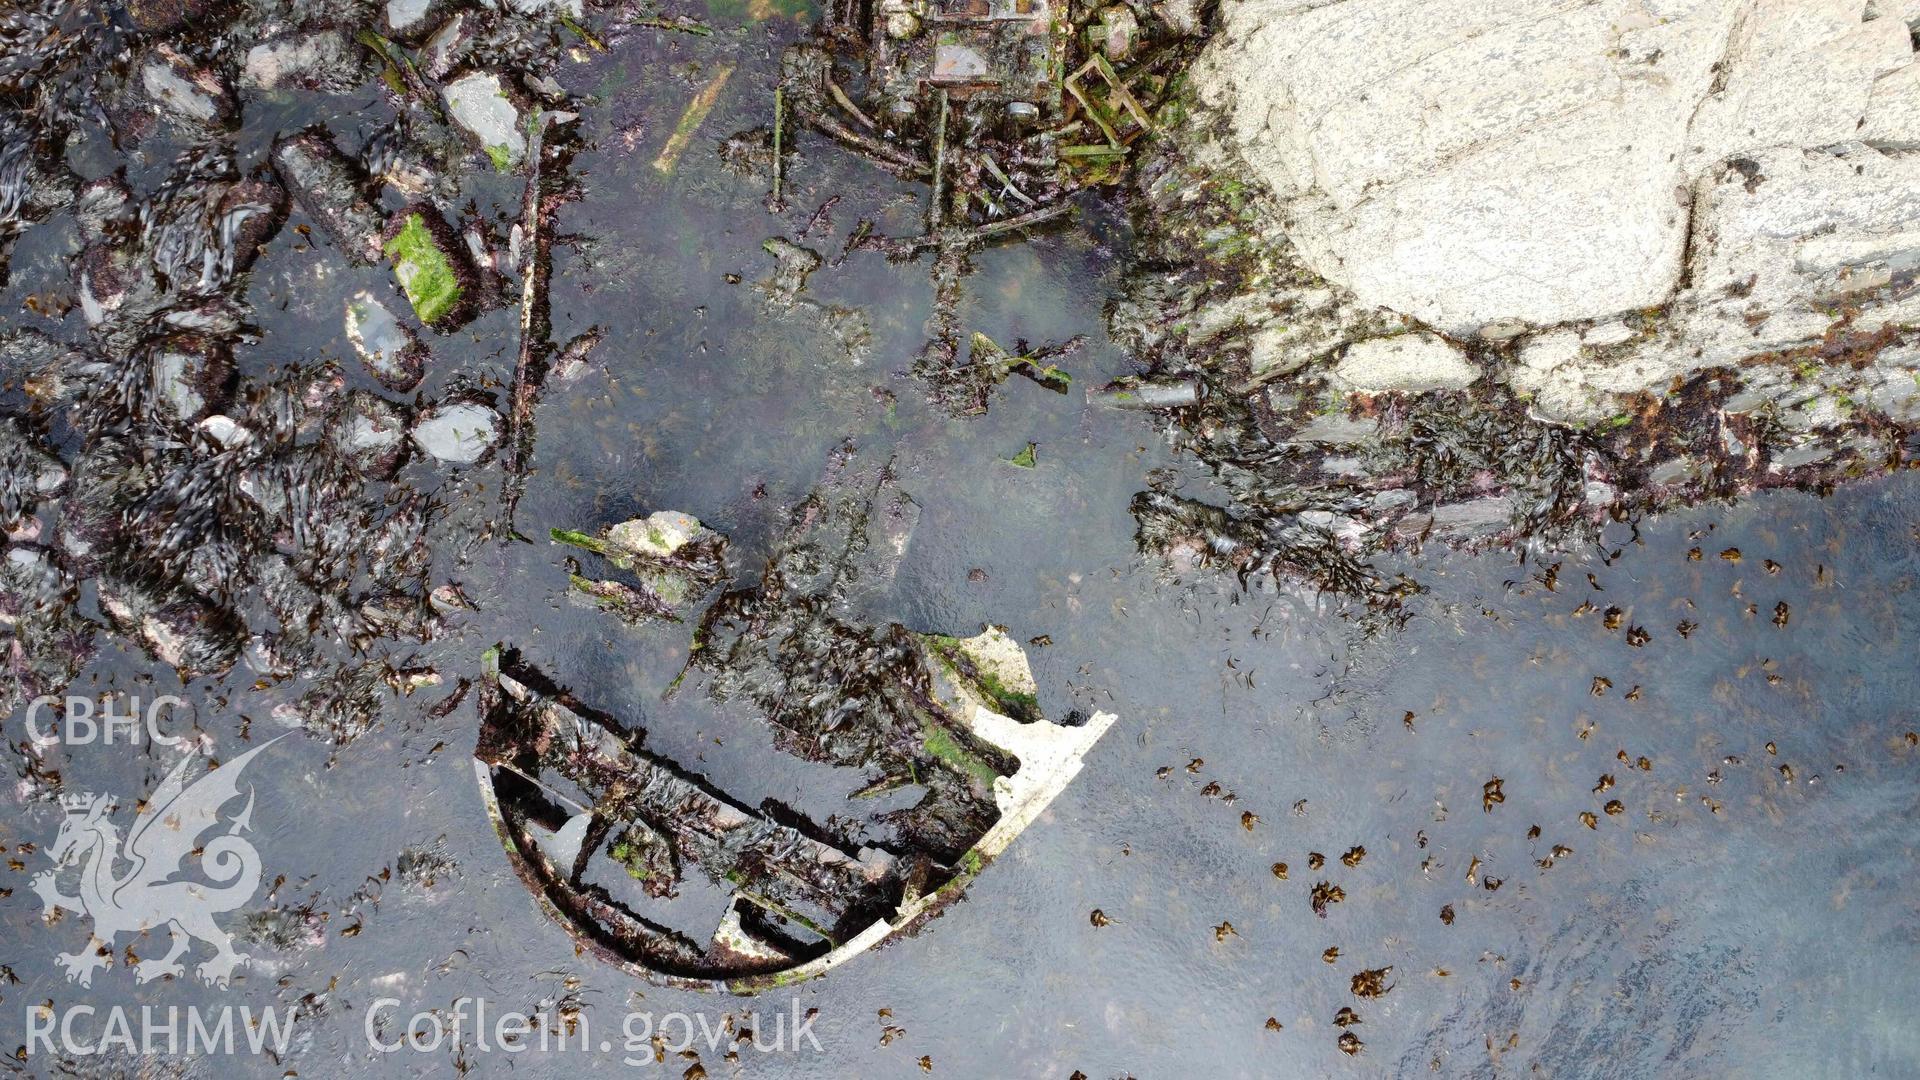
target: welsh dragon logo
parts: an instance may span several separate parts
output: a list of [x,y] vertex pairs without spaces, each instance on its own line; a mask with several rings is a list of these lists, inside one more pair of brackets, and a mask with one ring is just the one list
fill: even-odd
[[[248,956],[234,950],[231,936],[216,924],[213,916],[239,908],[251,898],[261,881],[261,862],[254,845],[237,834],[250,827],[254,798],[249,786],[245,806],[218,834],[202,839],[222,825],[218,811],[240,794],[239,781],[246,764],[278,738],[240,755],[188,785],[189,755],[173,768],[135,817],[124,844],[111,816],[118,807],[111,796],[90,793],[61,796],[66,815],[54,842],[45,852],[55,867],[41,871],[31,881],[49,916],[62,909],[93,919],[92,937],[80,950],[57,957],[69,980],[88,987],[96,970],[111,965],[116,937],[166,926],[172,939],[168,953],[156,959],[142,959],[135,967],[138,982],[184,973],[180,960],[196,939],[214,947],[215,955],[196,966],[196,975],[208,985],[224,988]],[[77,895],[62,894],[57,878],[64,868],[79,866]],[[210,885],[183,877],[194,860]]]

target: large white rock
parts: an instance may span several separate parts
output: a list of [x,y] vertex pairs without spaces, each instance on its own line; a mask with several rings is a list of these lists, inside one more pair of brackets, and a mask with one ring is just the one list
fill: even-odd
[[1406,313],[1455,336],[1513,320],[1536,326],[1603,317],[1667,302],[1681,281],[1699,185],[1733,159],[1779,148],[1818,148],[1867,137],[1891,146],[1919,136],[1907,5],[1880,0],[1874,19],[1862,0],[1244,0],[1228,6],[1225,29],[1198,70],[1202,96],[1228,112],[1242,156],[1278,199],[1278,218],[1312,270],[1352,292],[1358,304]]
[[1703,181],[1690,279],[1675,305],[1680,339],[1698,366],[1720,363],[1818,338],[1835,323],[1836,312],[1847,305],[1862,309],[1852,328],[1870,331],[1889,321],[1910,322],[1920,315],[1920,298],[1902,298],[1895,278],[1920,270],[1920,156],[1889,154],[1857,145],[1839,151],[1780,149],[1758,154]]

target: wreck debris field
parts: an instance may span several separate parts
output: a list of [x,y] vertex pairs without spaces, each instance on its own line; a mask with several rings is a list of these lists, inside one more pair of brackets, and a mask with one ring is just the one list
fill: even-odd
[[1313,1077],[1919,1078],[1920,868],[1920,5],[1882,0],[504,0],[7,0],[0,4],[0,711],[0,1048],[13,1075],[36,1076]]

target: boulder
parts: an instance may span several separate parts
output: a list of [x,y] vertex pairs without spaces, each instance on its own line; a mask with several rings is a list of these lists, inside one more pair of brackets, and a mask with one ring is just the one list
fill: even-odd
[[335,449],[365,475],[378,479],[391,476],[406,451],[407,422],[399,407],[368,391],[355,390],[347,394],[337,422],[330,426],[328,435]]
[[657,511],[647,517],[619,523],[609,528],[606,538],[607,546],[625,554],[656,558],[671,557],[684,546],[706,535],[707,531],[697,519],[687,514],[671,511]]
[[479,461],[491,451],[499,437],[499,417],[494,409],[482,403],[470,401],[450,401],[430,408],[421,414],[413,427],[411,438],[417,448],[440,461],[455,464],[469,464]]
[[161,44],[149,53],[140,69],[143,88],[157,105],[174,119],[193,126],[210,126],[225,123],[236,110],[232,94],[218,74],[211,68],[195,64],[170,46]]
[[1244,162],[1277,200],[1272,212],[1313,272],[1352,292],[1361,305],[1388,308],[1460,337],[1506,320],[1540,327],[1664,304],[1682,281],[1690,230],[1698,236],[1696,185],[1738,158],[1773,148],[1819,148],[1866,137],[1894,143],[1913,136],[1913,56],[1909,28],[1900,18],[1870,15],[1864,0],[1609,0],[1541,4],[1532,0],[1249,0],[1228,7],[1225,33],[1211,45],[1197,77],[1202,97],[1227,112]]
[[280,36],[254,45],[246,52],[239,81],[244,88],[258,90],[348,90],[364,81],[369,71],[364,51],[342,30],[329,29]]
[[68,472],[62,461],[47,450],[38,438],[24,430],[12,418],[0,418],[0,533],[11,532],[28,521],[38,504],[60,492],[68,482]]
[[190,594],[161,590],[144,583],[103,576],[97,584],[100,609],[114,627],[140,643],[152,657],[176,669],[183,680],[224,674],[239,657],[242,641],[242,626],[235,615]]
[[157,413],[181,425],[196,424],[224,406],[229,396],[234,374],[232,359],[226,347],[216,340],[195,335],[175,335],[155,342],[148,352],[151,402]]
[[341,153],[323,130],[315,129],[276,141],[271,153],[275,169],[288,191],[349,259],[361,264],[373,262],[380,253],[382,225],[379,215],[362,191],[364,179],[355,165]]

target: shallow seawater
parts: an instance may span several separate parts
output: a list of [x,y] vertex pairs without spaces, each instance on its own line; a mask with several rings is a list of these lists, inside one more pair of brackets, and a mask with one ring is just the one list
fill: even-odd
[[[47,926],[28,880],[45,859],[27,848],[0,878],[0,1050],[23,1044],[31,1005],[301,1005],[289,1056],[146,1061],[150,1075],[534,1075],[685,1074],[695,1059],[623,1044],[628,1013],[758,1027],[813,1009],[819,1047],[769,1054],[693,1038],[708,1076],[1277,1076],[1920,1076],[1920,940],[1913,830],[1920,811],[1916,641],[1920,482],[1901,476],[1820,498],[1776,493],[1613,530],[1604,549],[1544,561],[1432,551],[1411,561],[1426,586],[1404,628],[1367,634],[1333,602],[1209,576],[1173,579],[1135,554],[1127,500],[1164,469],[1206,498],[1205,477],[1169,453],[1149,417],[1090,406],[1085,392],[1128,370],[1102,326],[1128,242],[1120,213],[1090,201],[1076,227],[979,255],[962,324],[1004,343],[1087,337],[1067,396],[1012,378],[982,418],[949,420],[906,373],[931,306],[926,268],[840,250],[861,218],[897,235],[918,229],[921,194],[804,135],[786,176],[788,208],[769,212],[765,179],[729,173],[713,150],[724,134],[767,123],[780,32],[632,45],[569,70],[569,87],[600,95],[553,275],[556,340],[598,324],[607,334],[585,373],[547,383],[517,539],[476,539],[501,481],[498,468],[405,474],[449,503],[435,570],[478,608],[416,656],[445,680],[399,701],[372,731],[338,750],[296,733],[254,763],[252,832],[269,874],[242,945],[254,961],[225,993],[182,979],[138,987],[119,965],[75,989],[53,963],[85,935],[75,918]],[[439,713],[498,641],[723,789],[820,811],[820,768],[773,752],[764,724],[690,689],[662,698],[687,656],[684,627],[625,627],[566,594],[568,550],[545,540],[549,526],[590,529],[663,508],[688,512],[731,537],[733,567],[752,576],[782,518],[847,439],[866,461],[892,460],[923,513],[897,577],[859,600],[865,618],[960,635],[994,622],[1026,642],[1048,716],[1100,708],[1121,718],[1065,794],[938,921],[817,981],[749,1000],[660,989],[582,955],[513,875],[483,809],[470,755],[478,722],[473,695]],[[253,272],[261,341],[240,358],[246,371],[350,356],[337,317],[345,295],[392,286],[381,268],[350,272],[284,229]],[[255,688],[245,672],[186,686],[133,649],[107,643],[72,692],[179,693],[219,758],[284,731],[269,713],[299,687]],[[577,1009],[591,1034],[585,1051],[511,1054],[473,1040],[381,1055],[368,1047],[369,1016],[452,1010],[469,996],[496,1012]],[[164,749],[93,744],[47,751],[70,790],[148,792],[177,759]],[[427,390],[511,376],[514,313],[501,310],[434,344]],[[865,313],[872,344],[852,357],[813,307],[769,301],[774,235],[822,253],[803,298]],[[712,116],[670,177],[652,166],[684,103],[721,62],[737,64]],[[277,130],[380,108],[367,98],[253,113],[241,142],[257,157]],[[7,788],[0,837],[11,848],[50,840],[61,810]],[[63,256],[58,218],[21,241],[6,310]],[[483,176],[466,194],[512,214],[517,183]],[[1355,997],[1354,975],[1390,966],[1383,997]],[[1341,1008],[1359,1014],[1357,1057],[1337,1048]],[[1346,894],[1317,917],[1308,898],[1322,880]],[[79,1063],[79,1075],[117,1075],[131,1064]],[[17,772],[23,717],[7,719]],[[1036,468],[1008,463],[1031,441]]]

